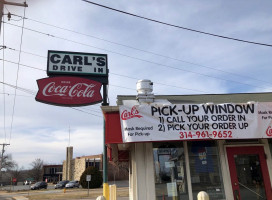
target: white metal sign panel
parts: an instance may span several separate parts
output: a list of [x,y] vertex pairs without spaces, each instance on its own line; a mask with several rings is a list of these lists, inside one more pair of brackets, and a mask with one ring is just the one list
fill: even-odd
[[89,181],[91,181],[91,175],[86,175],[86,179],[87,183]]
[[52,50],[48,51],[48,58],[47,71],[48,75],[60,74],[81,75],[95,75],[106,76],[108,75],[107,62],[107,55],[105,54],[83,53],[76,52],[54,51],[50,51]]
[[119,106],[122,134],[124,142],[157,141],[182,140],[221,139],[240,139],[263,138],[272,138],[272,102],[262,102],[249,104],[245,103],[237,104],[230,103],[209,105],[203,104],[183,104],[161,105],[136,105],[132,107],[126,106]]

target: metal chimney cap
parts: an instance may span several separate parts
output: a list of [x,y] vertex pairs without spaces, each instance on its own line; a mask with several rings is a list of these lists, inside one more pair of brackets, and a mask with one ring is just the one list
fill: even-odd
[[138,80],[136,85],[138,94],[151,94],[151,93],[153,90],[153,82],[150,81],[152,80],[145,79],[141,79],[143,80]]

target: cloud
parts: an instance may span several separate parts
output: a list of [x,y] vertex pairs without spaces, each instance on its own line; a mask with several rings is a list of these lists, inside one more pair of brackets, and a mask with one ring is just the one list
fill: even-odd
[[[18,65],[6,62],[4,67],[0,66],[0,80],[4,81],[9,84],[16,85],[28,91],[27,93],[18,89],[14,107],[14,99],[15,89],[8,86],[0,87],[1,122],[0,127],[0,142],[11,142],[6,153],[12,153],[13,157],[20,165],[28,167],[35,158],[41,158],[47,163],[60,163],[65,157],[65,149],[68,144],[69,132],[71,126],[71,138],[70,145],[74,146],[74,156],[102,153],[103,119],[99,105],[78,108],[80,111],[71,108],[54,106],[40,103],[35,101],[35,95],[28,94],[38,90],[36,80],[47,77],[46,71],[47,63],[47,50],[57,50],[108,54],[110,75],[109,80],[109,95],[110,105],[116,105],[116,95],[136,95],[136,83],[138,79],[151,79],[154,83],[154,93],[162,95],[174,95],[212,93],[267,92],[271,91],[271,48],[243,43],[209,36],[159,24],[118,13],[79,1],[50,0],[46,1],[27,0],[29,6],[26,11],[25,27],[32,30],[24,29],[23,36],[22,50],[31,54],[22,52],[20,63],[42,70],[38,70],[21,65],[18,72]],[[124,0],[113,1],[105,0],[103,4],[139,15],[190,28],[227,36],[267,43],[272,43],[271,35],[271,20],[270,13],[271,1],[266,0],[261,3],[254,1],[247,1],[247,5],[240,1],[234,2],[228,1],[157,1],[153,0],[149,1],[137,0],[129,3]],[[4,29],[5,42],[1,36],[1,42],[8,47],[17,50],[6,49],[4,53],[5,59],[17,63],[19,59],[19,52],[21,33],[22,29],[5,23],[1,30],[2,37]],[[22,16],[24,9],[16,6],[6,6],[10,12]],[[12,16],[13,21],[8,22],[22,27],[22,19]],[[72,32],[50,26],[45,23],[73,30]],[[74,32],[85,33],[85,36]],[[6,126],[6,135],[3,131]]]

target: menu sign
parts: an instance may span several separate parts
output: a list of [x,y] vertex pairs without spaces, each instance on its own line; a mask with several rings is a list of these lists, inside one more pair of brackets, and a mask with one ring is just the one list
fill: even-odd
[[272,138],[272,102],[263,102],[261,103],[243,103],[237,104],[231,103],[207,105],[208,104],[183,104],[161,105],[136,105],[131,107],[127,106],[120,106],[120,116],[123,139],[124,142],[156,141],[179,140],[190,140],[213,139],[239,139],[262,138]]

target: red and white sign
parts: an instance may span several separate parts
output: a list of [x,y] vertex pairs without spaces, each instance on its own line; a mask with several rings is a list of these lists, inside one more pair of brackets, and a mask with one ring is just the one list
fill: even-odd
[[119,106],[122,135],[124,142],[137,142],[179,140],[224,139],[231,139],[272,138],[272,102],[261,102],[257,103],[231,103],[207,105],[208,104],[179,104],[163,105],[155,104],[145,105],[123,106]]
[[102,84],[98,82],[88,79],[76,77],[62,76],[54,77],[41,79],[37,80],[37,82],[39,89],[35,99],[40,102],[56,105],[67,106],[80,106],[93,104],[98,103],[102,101],[102,97],[100,91]]

